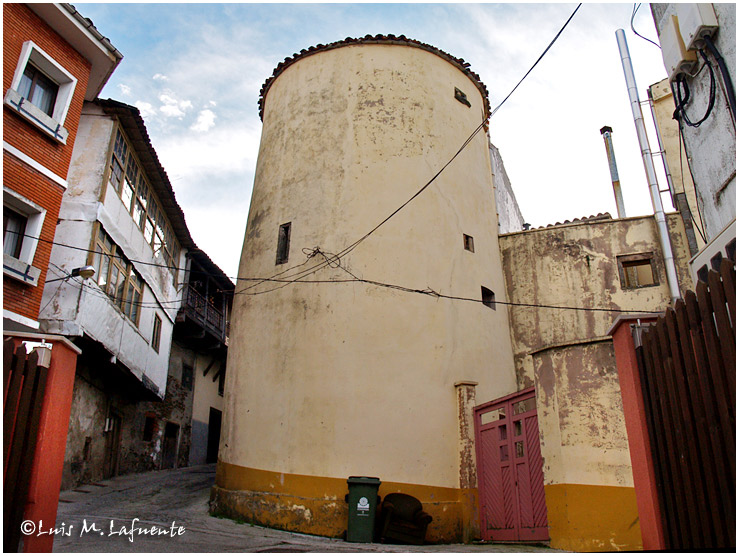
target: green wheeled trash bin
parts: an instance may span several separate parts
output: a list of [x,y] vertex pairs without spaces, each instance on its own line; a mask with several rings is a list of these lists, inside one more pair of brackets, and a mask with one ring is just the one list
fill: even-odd
[[377,504],[377,494],[381,481],[374,477],[362,477],[352,476],[347,479],[349,491],[347,498],[349,509],[346,541],[351,542],[362,542],[369,543],[373,542],[373,538],[375,526],[375,519]]

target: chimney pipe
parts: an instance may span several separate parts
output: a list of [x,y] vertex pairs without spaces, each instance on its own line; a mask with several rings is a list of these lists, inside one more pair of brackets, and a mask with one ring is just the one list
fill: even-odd
[[611,136],[613,130],[609,126],[605,126],[599,130],[604,139],[608,160],[611,178],[615,197],[617,212],[619,218],[626,218],[626,213],[617,168]]
[[663,253],[669,289],[673,303],[681,298],[674,259],[667,226],[665,214],[662,205],[657,177],[653,162],[645,125],[637,90],[636,83],[625,34],[622,28],[616,31],[616,36],[626,82],[630,102],[638,139],[642,154],[642,158],[650,191],[658,232]]

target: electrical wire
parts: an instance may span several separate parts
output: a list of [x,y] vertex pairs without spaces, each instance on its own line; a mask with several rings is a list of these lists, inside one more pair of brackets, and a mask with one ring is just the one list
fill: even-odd
[[[689,170],[691,174],[691,179],[693,182],[693,192],[696,203],[696,211],[698,212],[698,216],[701,221],[700,226],[696,221],[692,211],[690,211],[691,217],[696,229],[704,243],[707,243],[704,229],[703,228],[703,222],[697,195],[697,189],[695,186],[695,182],[692,177],[692,171],[688,162]],[[684,140],[682,130],[682,125],[678,119],[679,139],[679,155],[681,179],[683,190],[685,192],[685,186],[683,164],[683,146]]]
[[724,85],[726,89],[726,94],[732,116],[735,122],[736,112],[736,101],[734,87],[727,67],[724,59],[721,55],[708,33],[702,37],[706,46],[717,61]]
[[[716,85],[714,71],[707,56],[703,50],[699,51],[705,63],[704,67],[708,67],[710,78],[709,101],[704,116],[696,122],[691,121],[686,111],[686,107],[690,100],[690,88],[685,74],[681,73],[676,76],[674,83],[670,84],[673,94],[676,98],[676,109],[673,116],[677,115],[682,117],[686,124],[691,127],[699,127],[710,115],[714,106],[715,100]],[[674,91],[677,87],[677,92]]]
[[[339,259],[347,255],[372,234],[417,197],[440,175],[486,125],[490,118],[497,112],[544,57],[561,35],[564,30],[582,5],[581,2],[575,9],[546,48],[534,63],[504,99],[495,107],[487,118],[476,128],[459,149],[443,167],[423,186],[410,198],[376,226],[358,240],[343,249],[337,254],[333,256]],[[327,266],[327,261],[323,262],[287,277],[295,278],[295,282],[318,271]],[[269,293],[287,286],[290,281],[280,286],[268,290],[264,290],[258,293]],[[260,284],[254,284],[234,293],[240,293],[253,288]],[[284,274],[287,270],[272,276],[271,278]],[[304,263],[288,270],[302,266]],[[308,260],[313,256],[309,255]]]
[[573,18],[582,5],[580,2],[567,20],[543,52],[526,73],[503,100],[496,107],[491,113],[490,117],[492,117],[503,105],[513,93],[526,78],[546,54],[558,39],[564,30]]
[[631,19],[630,23],[631,29],[637,36],[647,41],[661,49],[661,45],[644,36],[637,32],[634,26],[634,20],[637,13],[642,4],[634,3],[634,7],[632,11]]

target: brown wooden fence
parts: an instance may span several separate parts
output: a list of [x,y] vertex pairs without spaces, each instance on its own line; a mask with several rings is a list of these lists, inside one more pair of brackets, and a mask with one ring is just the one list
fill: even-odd
[[670,550],[703,549],[735,547],[736,486],[735,435],[735,378],[736,374],[735,343],[736,293],[734,264],[724,259],[719,272],[710,271],[708,283],[700,282],[695,292],[690,292],[643,334],[641,347],[636,348],[658,493],[660,501],[666,547]]
[[4,455],[3,459],[4,481],[4,519],[3,548],[4,552],[17,552],[21,536],[20,528],[24,512],[39,429],[41,408],[46,386],[48,369],[37,365],[38,356],[36,351],[27,356],[25,347],[21,342],[15,350],[13,339],[4,340],[4,358],[3,362],[4,386],[4,418],[3,431]]

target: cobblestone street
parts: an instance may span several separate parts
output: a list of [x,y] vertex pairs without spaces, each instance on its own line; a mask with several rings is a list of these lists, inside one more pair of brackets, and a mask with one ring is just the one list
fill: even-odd
[[[280,531],[214,517],[208,514],[209,491],[215,476],[215,465],[202,466],[122,476],[61,493],[54,545],[54,552],[265,552],[386,552],[390,553],[419,552],[451,553],[494,552],[527,552],[554,551],[542,546],[491,544],[410,546],[348,543],[344,541]],[[44,523],[41,530],[49,531],[49,525]],[[156,535],[150,531],[154,526]]]

